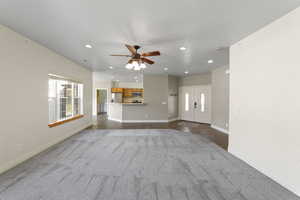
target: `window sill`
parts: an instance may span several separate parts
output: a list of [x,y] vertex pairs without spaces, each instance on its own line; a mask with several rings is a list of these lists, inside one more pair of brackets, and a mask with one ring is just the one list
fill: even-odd
[[78,115],[76,116],[62,121],[54,122],[56,123],[48,124],[48,125],[50,128],[58,126],[66,123],[72,121],[79,119],[85,116],[83,115]]

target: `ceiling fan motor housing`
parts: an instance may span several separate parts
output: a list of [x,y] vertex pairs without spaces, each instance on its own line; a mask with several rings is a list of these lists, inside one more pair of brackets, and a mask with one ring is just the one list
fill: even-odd
[[134,48],[137,50],[141,48],[139,45],[134,45]]
[[151,66],[155,62],[145,57],[153,56],[157,56],[161,55],[159,51],[154,51],[140,54],[136,51],[141,48],[139,45],[130,46],[132,45],[124,44],[131,53],[131,55],[111,55],[114,56],[120,56],[131,57],[131,58],[128,62],[129,65],[135,61],[140,64],[143,63],[151,64]]
[[141,57],[141,55],[137,53],[135,54],[134,54],[132,58],[135,59],[140,59]]

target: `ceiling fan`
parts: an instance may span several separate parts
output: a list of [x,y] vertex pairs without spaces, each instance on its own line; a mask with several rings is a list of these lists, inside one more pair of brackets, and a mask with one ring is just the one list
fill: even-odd
[[144,53],[139,54],[138,51],[141,47],[137,45],[132,46],[127,44],[124,44],[131,53],[131,55],[123,55],[115,54],[110,56],[123,56],[132,58],[128,61],[128,62],[126,66],[127,69],[141,70],[142,69],[146,68],[146,67],[145,63],[153,65],[155,62],[145,57],[157,56],[161,55],[159,51],[155,51]]

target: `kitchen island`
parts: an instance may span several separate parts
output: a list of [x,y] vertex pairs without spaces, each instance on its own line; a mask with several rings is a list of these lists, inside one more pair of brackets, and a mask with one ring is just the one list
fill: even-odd
[[154,79],[144,79],[144,88],[111,88],[111,93],[115,98],[112,97],[111,101],[108,105],[108,119],[124,123],[164,123],[168,122],[168,91],[167,76],[159,76],[158,79],[155,75]]
[[147,106],[146,105],[148,104],[144,103],[110,103],[109,106],[109,120],[111,120],[121,122],[126,122],[126,117],[128,114],[128,112],[131,112],[136,109],[131,107]]

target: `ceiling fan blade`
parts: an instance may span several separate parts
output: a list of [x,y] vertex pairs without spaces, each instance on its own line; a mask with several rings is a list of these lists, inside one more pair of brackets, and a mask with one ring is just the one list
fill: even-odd
[[132,57],[129,55],[125,55],[117,54],[113,54],[109,56],[119,56]]
[[126,44],[125,45],[132,54],[135,55],[137,53],[135,48],[133,46]]
[[142,62],[145,62],[152,65],[152,64],[156,63],[155,62],[149,59],[145,58],[141,58]]
[[155,51],[151,52],[144,53],[141,55],[145,57],[150,56],[157,56],[161,55],[159,51]]

